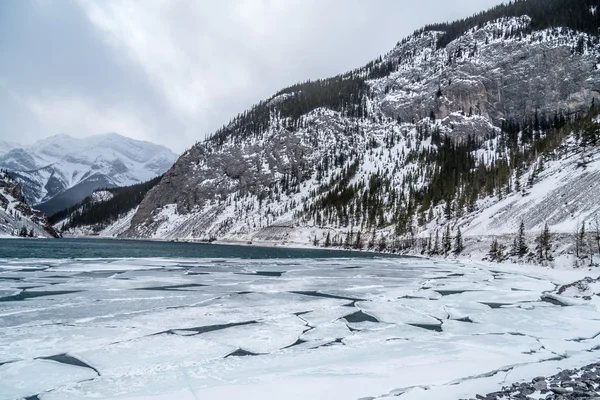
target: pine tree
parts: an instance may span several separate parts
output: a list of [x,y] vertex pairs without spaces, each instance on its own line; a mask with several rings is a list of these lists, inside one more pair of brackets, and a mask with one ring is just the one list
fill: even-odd
[[488,255],[491,261],[494,261],[498,260],[499,250],[499,246],[497,238],[492,241]]
[[461,254],[464,249],[464,248],[461,231],[459,227],[457,230],[457,234],[455,238],[455,242],[454,251],[456,255]]
[[525,233],[525,228],[524,223],[522,220],[517,234],[514,240],[513,245],[512,254],[517,256],[521,258],[528,254],[529,249],[526,242]]
[[582,258],[585,253],[585,239],[586,231],[585,222],[583,222],[580,227],[576,233],[576,254],[577,258]]
[[596,215],[594,222],[594,240],[596,244],[598,252],[599,257],[600,255],[600,217]]
[[331,246],[331,243],[330,232],[328,232],[326,238],[325,243],[325,247],[327,248]]
[[549,259],[549,252],[551,248],[551,234],[547,223],[546,223],[541,233],[536,239],[537,246],[536,248],[539,260],[541,261]]
[[387,243],[384,235],[382,234],[379,241],[378,246],[378,248],[380,252],[384,251],[387,247]]
[[448,199],[446,202],[445,210],[444,210],[447,221],[448,220],[452,218],[453,210],[452,204],[452,200]]
[[362,250],[363,246],[363,242],[361,238],[361,233],[360,230],[357,234],[356,240],[354,244],[354,248],[358,250]]
[[443,237],[443,245],[444,255],[448,255],[450,252],[452,248],[452,244],[450,227],[451,226],[447,225],[446,231]]
[[347,234],[344,243],[344,247],[346,248],[350,248],[353,234],[352,236],[351,232],[347,232]]
[[439,242],[439,232],[440,231],[436,230],[435,240],[434,245],[432,250],[432,254],[434,255],[438,255],[440,253]]
[[426,250],[427,254],[431,254],[432,252],[432,234],[430,233],[427,243],[427,246]]
[[376,236],[375,228],[372,233],[371,237],[368,243],[368,248],[370,249],[374,249],[375,246]]

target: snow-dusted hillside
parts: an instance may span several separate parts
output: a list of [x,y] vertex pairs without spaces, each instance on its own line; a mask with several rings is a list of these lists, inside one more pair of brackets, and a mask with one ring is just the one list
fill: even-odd
[[92,236],[115,237],[127,231],[130,227],[131,220],[143,198],[151,188],[160,182],[161,175],[146,182],[124,187],[97,190],[81,202],[67,209],[61,211],[51,216],[50,221],[56,229],[65,235],[74,236]]
[[[436,45],[443,32],[422,31],[405,40],[384,57],[363,68],[335,78],[291,87],[242,115],[209,140],[188,150],[142,202],[126,235],[137,237],[293,242],[344,245],[388,242],[428,236],[449,226],[453,236],[459,226],[465,235],[514,233],[522,219],[530,233],[537,232],[547,222],[555,232],[570,232],[577,222],[589,219],[598,212],[598,148],[593,145],[582,151],[583,140],[576,138],[592,104],[598,104],[600,83],[600,49],[598,37],[560,27],[534,30],[529,16],[496,19],[472,28],[443,48]],[[585,127],[596,137],[598,124]]]
[[89,225],[70,228],[63,230],[62,229],[67,221],[61,221],[53,226],[62,233],[66,237],[87,237],[96,236],[104,238],[115,238],[127,231],[131,225],[131,220],[137,209],[137,207],[122,215],[117,220],[106,225]]
[[7,173],[0,171],[0,237],[16,237],[20,236],[35,237],[59,237],[58,233],[54,230],[43,213],[30,207],[26,202],[22,194],[20,185],[11,178]]
[[137,141],[115,134],[104,134],[78,139],[65,135],[58,135],[37,142],[31,146],[17,147],[0,156],[0,168],[6,169],[22,184],[24,194],[28,202],[49,213],[53,213],[79,202],[98,188],[124,186],[146,181],[165,172],[175,161],[176,155],[165,147],[146,142]]
[[464,227],[463,231],[473,236],[484,235],[494,232],[496,234],[514,234],[523,220],[528,231],[539,233],[546,222],[553,231],[563,233],[574,233],[585,220],[590,224],[600,217],[600,149],[596,148],[583,150],[575,144],[573,136],[569,136],[564,145],[556,154],[556,158],[547,160],[543,169],[532,183],[527,182],[535,167],[524,174],[521,185],[523,189],[501,197],[489,197],[479,202],[477,212],[470,214],[459,220],[459,224]]

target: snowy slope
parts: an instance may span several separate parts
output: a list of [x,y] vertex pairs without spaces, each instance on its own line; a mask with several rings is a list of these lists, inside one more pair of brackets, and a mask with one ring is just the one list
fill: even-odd
[[[420,32],[400,43],[377,64],[393,63],[393,71],[384,76],[367,79],[368,93],[360,106],[366,112],[353,115],[327,107],[316,108],[294,120],[282,116],[288,100],[297,94],[292,87],[264,103],[270,107],[266,127],[230,125],[235,133],[196,145],[181,157],[157,187],[147,195],[133,218],[126,236],[171,239],[221,240],[317,243],[323,244],[328,236],[340,244],[349,233],[361,232],[364,241],[407,239],[423,236],[451,224],[453,233],[458,225],[466,235],[514,233],[522,219],[530,233],[537,232],[547,221],[556,232],[570,232],[577,220],[590,219],[598,211],[597,148],[589,151],[586,170],[579,167],[581,155],[567,142],[562,145],[573,150],[559,153],[545,161],[546,167],[525,193],[509,193],[502,199],[483,196],[476,201],[476,207],[446,220],[441,204],[431,207],[431,218],[416,214],[404,225],[400,239],[392,222],[408,208],[419,208],[422,204],[406,204],[411,191],[428,187],[427,166],[416,162],[440,147],[432,142],[432,132],[456,141],[471,137],[478,139],[477,164],[491,165],[503,152],[498,138],[503,123],[508,118],[522,121],[536,114],[551,116],[557,111],[570,115],[587,112],[593,101],[599,102],[600,72],[597,67],[600,49],[597,37],[561,28],[531,31],[529,16],[498,19],[472,29],[442,49],[435,44],[440,32]],[[330,198],[339,198],[350,189],[352,201],[324,211],[323,203]],[[377,188],[376,203],[365,201],[370,185]],[[367,69],[354,72],[358,76],[369,76]],[[522,184],[527,187],[527,171],[523,171]],[[574,51],[579,43],[584,43],[581,52]]]
[[25,196],[29,202],[50,213],[58,211],[80,201],[98,188],[107,187],[125,186],[148,180],[165,172],[176,159],[176,155],[167,148],[150,143],[138,141],[115,134],[104,134],[78,139],[65,135],[58,135],[37,142],[30,146],[16,148],[0,156],[0,168],[6,169],[22,183]]
[[5,172],[0,172],[0,237],[14,237],[20,235],[22,231],[26,231],[28,236],[39,237],[58,237],[58,234],[48,222],[45,215],[41,212],[30,207],[23,198],[19,184],[13,180]]
[[[61,232],[64,236],[81,237],[97,236],[100,237],[117,237],[127,231],[131,225],[131,220],[137,209],[137,207],[127,213],[121,216],[115,221],[107,225],[101,225],[83,226],[74,228],[70,228]],[[67,220],[63,220],[54,225],[55,229],[60,230]]]
[[459,224],[463,226],[462,230],[470,235],[485,235],[491,232],[498,234],[514,234],[523,220],[527,231],[539,233],[547,222],[552,231],[559,233],[573,233],[583,221],[591,222],[600,217],[600,149],[597,148],[585,151],[575,145],[574,140],[570,137],[556,160],[547,160],[545,167],[531,187],[527,183],[527,174],[523,179],[522,185],[524,189],[502,198],[491,197],[479,202],[479,210],[461,220]]

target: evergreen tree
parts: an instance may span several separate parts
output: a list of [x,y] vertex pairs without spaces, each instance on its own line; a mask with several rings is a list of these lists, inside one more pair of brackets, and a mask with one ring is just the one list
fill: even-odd
[[464,248],[460,226],[457,230],[457,233],[455,239],[455,243],[454,250],[455,254],[459,255],[460,254],[463,252]]
[[354,248],[358,250],[362,250],[363,246],[363,242],[361,238],[361,233],[360,230],[357,234],[356,240],[354,244]]
[[376,233],[374,228],[370,239],[368,243],[368,248],[370,249],[374,249],[375,245],[376,237]]
[[491,261],[497,261],[499,258],[499,244],[497,239],[494,239],[491,244],[490,249],[488,255]]
[[427,254],[432,254],[432,234],[430,233],[427,243],[427,248],[426,250]]
[[432,251],[433,256],[434,255],[436,255],[440,254],[439,234],[439,232],[437,229],[436,232],[434,244]]
[[518,193],[521,189],[521,169],[522,168],[518,167],[516,172],[515,181],[515,188]]
[[378,246],[379,251],[382,252],[387,248],[387,243],[384,235],[382,234],[379,241]]
[[444,255],[448,255],[450,252],[452,248],[452,244],[450,226],[448,223],[446,230],[446,231],[443,237],[443,247]]
[[513,245],[512,254],[521,258],[528,254],[529,249],[526,242],[524,222],[522,220],[517,234],[514,240]]
[[451,199],[447,199],[446,202],[445,211],[444,209],[446,219],[448,220],[452,218],[453,209],[452,205],[452,201]]
[[536,239],[537,247],[536,247],[538,258],[541,261],[549,259],[549,254],[551,247],[551,234],[547,223],[546,223],[541,233]]
[[324,247],[325,246],[327,248],[331,246],[331,243],[330,232],[328,232],[326,238]]
[[598,252],[599,257],[600,255],[600,216],[596,216],[594,220],[594,239]]
[[350,248],[352,240],[353,233],[352,235],[350,231],[348,233],[347,231],[346,237],[344,243],[344,247],[346,248]]
[[585,222],[583,222],[580,227],[578,224],[578,228],[575,234],[576,254],[577,258],[583,258],[583,257],[585,253],[585,239],[586,231]]

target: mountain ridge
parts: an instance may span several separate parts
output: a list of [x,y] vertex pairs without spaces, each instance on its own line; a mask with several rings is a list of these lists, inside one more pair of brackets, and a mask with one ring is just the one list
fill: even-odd
[[[498,18],[464,30],[458,38],[440,47],[442,32],[423,29],[402,41],[386,55],[363,67],[330,79],[303,83],[281,90],[272,97],[233,119],[231,123],[182,155],[161,181],[143,200],[125,236],[138,237],[198,239],[287,240],[299,230],[309,231],[302,240],[324,242],[332,229],[338,243],[357,240],[356,235],[374,232],[392,239],[431,234],[429,224],[444,206],[452,211],[439,220],[438,230],[452,222],[454,232],[460,214],[478,206],[478,200],[512,189],[536,161],[536,147],[555,148],[546,144],[578,115],[586,114],[598,98],[600,51],[598,37],[563,27],[532,29],[532,17],[523,15]],[[485,181],[482,187],[473,188],[478,172]]]
[[165,172],[176,159],[176,155],[166,147],[147,142],[134,140],[115,133],[108,133],[81,138],[77,138],[64,134],[59,134],[40,140],[33,144],[14,148],[0,156],[0,167],[7,170],[22,184],[24,194],[28,202],[50,214],[59,211],[80,201],[96,189],[129,185],[150,179]]

